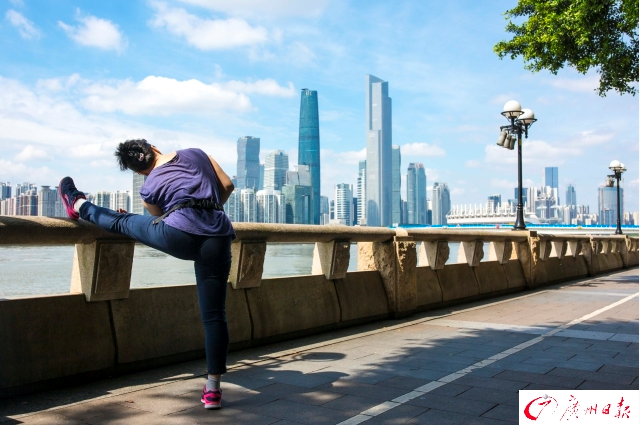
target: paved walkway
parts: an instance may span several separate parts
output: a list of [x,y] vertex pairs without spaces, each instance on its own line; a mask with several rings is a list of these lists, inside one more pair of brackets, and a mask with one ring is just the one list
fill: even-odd
[[231,354],[232,370],[224,376],[222,411],[205,411],[199,400],[203,383],[204,361],[196,361],[72,388],[0,401],[0,424],[11,424],[290,424],[505,424],[517,422],[518,389],[638,389],[639,345],[638,269],[595,279],[578,281],[418,315],[403,321],[385,321]]

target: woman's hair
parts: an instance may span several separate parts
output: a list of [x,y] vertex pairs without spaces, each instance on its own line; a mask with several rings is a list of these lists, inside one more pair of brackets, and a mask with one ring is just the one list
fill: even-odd
[[156,154],[152,149],[152,146],[144,139],[134,139],[120,143],[114,154],[116,156],[118,164],[121,170],[125,171],[129,169],[135,172],[140,172],[146,170],[152,166],[154,162]]

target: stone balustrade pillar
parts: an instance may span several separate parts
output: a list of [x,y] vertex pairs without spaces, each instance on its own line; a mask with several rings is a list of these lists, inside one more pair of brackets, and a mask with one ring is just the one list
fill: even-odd
[[467,263],[471,267],[477,267],[484,256],[483,243],[480,239],[477,241],[465,242],[461,242],[460,245],[458,255],[458,263]]
[[489,261],[497,261],[503,265],[507,263],[511,258],[513,250],[513,244],[509,239],[504,241],[496,241],[490,242],[489,253]]
[[345,278],[349,266],[350,256],[350,241],[331,241],[326,243],[316,242],[314,250],[312,268],[312,274],[324,274],[328,280]]
[[575,240],[570,240],[568,241],[567,242],[567,247],[566,254],[567,254],[575,258],[576,257],[581,253],[582,249],[582,242]]
[[416,244],[412,238],[407,236],[396,236],[393,241],[383,242],[358,242],[358,270],[377,270],[381,276],[387,296],[389,309],[393,317],[398,318],[408,316],[417,307],[417,293],[416,270],[417,265]]
[[238,289],[259,287],[261,284],[266,247],[266,241],[262,240],[241,240],[231,244],[232,262],[229,277],[229,281],[232,285],[233,289]]
[[131,240],[111,240],[100,239],[88,244],[76,244],[74,256],[70,289],[70,293],[83,293],[88,302],[129,298],[129,293],[135,242]]
[[561,260],[563,259],[567,251],[568,245],[566,240],[555,241],[555,239],[552,243],[553,250],[554,250],[558,259]]
[[582,249],[583,257],[587,265],[588,273],[589,276],[592,277],[599,273],[600,269],[599,263],[597,257],[601,245],[599,241],[591,240],[587,242],[582,242]]
[[427,265],[433,270],[442,270],[449,258],[450,252],[448,241],[422,241],[420,249],[420,260],[421,264]]
[[539,274],[539,262],[542,260],[541,255],[541,245],[545,245],[545,249],[550,250],[550,243],[547,247],[544,240],[542,244],[540,239],[535,232],[531,232],[531,236],[528,237],[526,241],[516,243],[517,256],[522,268],[525,279],[526,285],[530,287],[535,285]]

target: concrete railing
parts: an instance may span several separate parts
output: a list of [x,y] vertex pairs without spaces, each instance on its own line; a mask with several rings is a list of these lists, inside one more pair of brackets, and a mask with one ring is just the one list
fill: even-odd
[[[280,225],[235,223],[237,238],[232,245],[232,267],[228,283],[227,310],[232,350],[390,317],[401,317],[416,312],[638,265],[638,239],[622,236],[541,235],[533,231],[433,229],[401,229],[331,226]],[[195,285],[169,286],[129,289],[135,244],[131,239],[104,232],[89,223],[50,218],[0,217],[0,245],[51,245],[76,244],[69,294],[0,300],[0,397],[40,388],[90,379],[202,357],[204,336],[199,313]],[[266,248],[269,242],[315,243],[312,275],[264,279],[262,275]],[[348,272],[351,243],[358,243],[358,272]],[[460,243],[455,262],[449,262],[451,241]]]

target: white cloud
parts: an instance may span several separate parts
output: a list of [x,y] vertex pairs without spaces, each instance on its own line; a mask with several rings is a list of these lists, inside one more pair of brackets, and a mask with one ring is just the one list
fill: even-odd
[[110,83],[99,83],[93,84],[83,89],[83,93],[89,95],[82,100],[82,105],[89,110],[103,112],[111,112],[118,111],[133,115],[168,115],[176,113],[190,113],[203,114],[223,110],[246,111],[251,108],[250,100],[245,94],[234,92],[216,83],[206,84],[197,80],[180,81],[164,77],[149,76],[139,82],[128,80],[121,80]]
[[280,86],[275,80],[268,78],[269,79],[260,80],[250,83],[232,80],[224,84],[224,87],[229,90],[249,94],[255,93],[264,95],[282,97],[294,97],[297,93],[293,84],[289,81],[287,87]]
[[50,155],[43,149],[37,148],[31,145],[26,145],[24,149],[17,154],[14,158],[16,161],[21,162],[36,160],[48,160],[52,159]]
[[59,175],[49,168],[45,166],[41,167],[31,167],[22,163],[18,163],[7,160],[0,159],[0,170],[2,170],[2,176],[5,181],[27,181],[35,183],[38,185],[47,185],[43,182],[48,182],[53,185],[59,181],[60,177]]
[[434,169],[426,168],[425,167],[425,171],[428,181],[432,182],[437,181],[438,181],[439,177],[438,171]]
[[502,179],[492,178],[490,182],[491,187],[495,188],[504,189],[511,189],[511,190],[515,187],[517,187],[517,183],[514,182],[506,179]]
[[58,21],[58,25],[62,28],[71,39],[83,46],[96,47],[100,49],[122,51],[126,46],[126,42],[117,25],[108,20],[103,19],[92,16],[81,16],[79,10],[75,19],[81,23],[77,26],[68,25],[61,21]]
[[445,156],[446,152],[441,148],[434,145],[430,145],[426,143],[414,142],[416,143],[408,143],[401,146],[401,151],[402,155],[411,156],[429,156],[436,157]]
[[156,12],[151,22],[152,27],[165,28],[171,33],[185,38],[188,43],[201,50],[209,50],[226,49],[243,46],[251,46],[263,44],[269,40],[268,30],[259,26],[253,27],[243,20],[235,18],[223,19],[203,19],[195,15],[190,14],[183,9],[170,7],[166,4],[161,2],[150,3]]
[[451,190],[451,195],[455,196],[464,194],[466,192],[464,188],[453,188],[455,189]]
[[[356,190],[356,185],[359,161],[366,159],[366,147],[361,150],[355,151],[336,152],[330,149],[321,149],[320,153],[321,173],[321,193],[333,200],[334,192],[334,185],[340,183],[354,184],[354,193]],[[290,156],[290,164],[292,158],[297,158],[297,151],[295,157]]]
[[569,142],[571,146],[580,147],[595,146],[603,144],[611,141],[617,134],[609,129],[600,129],[598,130],[582,131],[576,136],[572,138]]
[[480,162],[476,160],[469,160],[465,162],[465,166],[471,168],[476,168],[480,166]]
[[23,15],[18,12],[11,9],[6,12],[5,17],[15,28],[17,28],[22,38],[27,39],[35,39],[40,38],[40,32],[35,26],[32,21],[26,19]]
[[576,79],[554,77],[544,81],[545,83],[555,88],[565,90],[576,92],[592,92],[599,87],[600,80],[598,74]]
[[637,191],[639,187],[640,181],[639,183],[639,179],[634,179],[636,180],[631,180],[627,185],[630,189],[634,189]]
[[306,2],[298,0],[272,0],[268,1],[260,0],[236,0],[232,1],[224,0],[178,0],[184,3],[202,7],[234,16],[260,17],[269,16],[301,16],[305,17],[312,16],[316,16],[322,13],[331,0],[315,0],[312,2]]
[[82,80],[79,74],[76,73],[66,78],[61,78],[39,79],[36,84],[37,89],[40,91],[56,92],[69,89],[74,86]]
[[[583,154],[580,149],[572,147],[560,147],[554,146],[544,141],[535,141],[524,141],[522,149],[523,155],[522,163],[527,164],[550,166],[563,164],[566,157],[574,157]],[[494,164],[504,165],[517,163],[517,148],[511,151],[496,145],[487,145],[485,148],[485,162]]]

